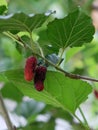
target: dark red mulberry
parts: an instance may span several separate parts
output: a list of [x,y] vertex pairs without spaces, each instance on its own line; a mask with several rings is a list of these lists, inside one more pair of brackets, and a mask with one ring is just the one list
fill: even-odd
[[36,82],[35,85],[36,90],[41,91],[44,89],[44,85],[42,81],[40,81],[40,80]]
[[94,94],[96,98],[97,100],[98,98],[98,91],[96,90],[94,90]]
[[47,71],[46,67],[42,66],[40,66],[36,68],[35,73],[34,81],[36,82],[36,80],[39,80],[44,81],[45,80],[46,72]]
[[24,76],[25,80],[30,81],[34,78],[34,72],[36,68],[37,63],[37,59],[35,57],[31,56],[32,57],[27,58],[24,71]]
[[46,67],[42,66],[38,66],[40,67],[37,67],[35,71],[34,82],[35,88],[39,91],[43,90],[44,86],[44,82],[46,75],[47,70]]

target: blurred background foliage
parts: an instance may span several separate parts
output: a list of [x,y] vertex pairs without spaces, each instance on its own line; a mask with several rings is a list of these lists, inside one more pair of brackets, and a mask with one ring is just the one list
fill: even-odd
[[[19,12],[23,12],[27,14],[38,13],[42,13],[46,12],[50,10],[56,11],[56,14],[54,14],[54,17],[63,17],[67,15],[70,11],[74,10],[76,6],[81,6],[85,12],[93,18],[94,24],[96,29],[96,33],[92,42],[78,48],[67,49],[64,54],[65,59],[63,63],[62,64],[66,70],[73,73],[78,74],[89,76],[98,79],[98,73],[97,75],[98,69],[98,35],[97,31],[98,21],[95,21],[95,17],[94,16],[98,15],[98,4],[96,4],[97,6],[97,10],[94,3],[97,1],[91,0],[38,0],[7,0],[8,4],[8,14],[13,13]],[[66,112],[58,108],[55,108],[49,105],[47,105],[41,102],[38,102],[32,99],[27,98],[29,97],[24,97],[22,93],[12,84],[11,84],[5,79],[1,77],[0,76],[0,81],[1,81],[0,85],[2,94],[5,99],[6,100],[4,101],[9,103],[9,105],[6,105],[9,111],[12,115],[17,115],[13,117],[15,121],[16,119],[16,122],[14,123],[19,130],[33,130],[31,129],[38,130],[66,130],[64,129],[71,130],[83,130],[82,126],[75,121],[74,121],[73,117]],[[24,63],[25,59],[30,53],[31,52],[25,52],[25,50],[21,50],[21,48],[17,47],[15,42],[9,38],[5,37],[4,35],[0,34],[0,72],[11,69],[22,68],[24,67]],[[95,96],[93,92],[91,93],[89,100],[85,104],[83,107],[85,107],[89,108],[89,111],[86,111],[85,108],[83,109],[85,113],[89,114],[87,116],[88,121],[91,126],[93,128],[97,130],[98,128],[98,119],[97,122],[90,123],[92,121],[96,120],[98,115],[98,100]],[[98,90],[98,83],[93,83],[94,85],[94,89]],[[17,121],[16,116],[19,117]],[[63,123],[59,124],[61,120]],[[21,122],[21,116],[23,120]],[[59,123],[58,121],[59,118]]]

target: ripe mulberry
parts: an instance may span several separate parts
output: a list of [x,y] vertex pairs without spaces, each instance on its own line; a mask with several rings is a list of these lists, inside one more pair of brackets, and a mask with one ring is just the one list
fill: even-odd
[[35,71],[34,82],[35,88],[39,91],[43,90],[44,88],[44,82],[47,70],[46,67],[42,66],[38,66],[40,67],[37,67]]
[[34,72],[36,68],[37,63],[37,59],[35,57],[31,56],[32,57],[27,58],[24,71],[24,76],[25,80],[30,81],[34,78]]
[[98,98],[98,91],[96,90],[94,90],[94,94],[96,98],[97,100]]
[[36,90],[41,91],[44,89],[44,83],[43,82],[39,80],[40,81],[38,81],[34,84],[36,89]]

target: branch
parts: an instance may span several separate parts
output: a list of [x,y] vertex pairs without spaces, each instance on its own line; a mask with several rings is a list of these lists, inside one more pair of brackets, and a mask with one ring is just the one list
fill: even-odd
[[65,76],[70,78],[73,79],[81,79],[89,81],[98,82],[98,79],[96,79],[88,77],[75,74],[70,73],[64,70],[57,65],[56,65],[48,60],[46,58],[39,54],[34,52],[34,50],[27,44],[18,36],[16,36],[10,33],[3,33],[10,37],[16,41],[22,46],[25,48],[26,48],[30,49],[33,53],[33,54],[38,56],[45,60],[45,62],[46,62],[50,65],[52,66],[59,71],[63,73],[64,73]]
[[81,79],[95,82],[98,82],[98,79],[96,79],[88,77],[75,74],[74,74],[67,72],[59,67],[55,67],[56,69],[64,73],[65,75],[66,76],[73,79]]
[[11,122],[8,114],[3,100],[1,93],[0,94],[0,108],[1,106],[0,112],[4,118],[7,126],[8,128],[8,130],[15,130],[14,127]]

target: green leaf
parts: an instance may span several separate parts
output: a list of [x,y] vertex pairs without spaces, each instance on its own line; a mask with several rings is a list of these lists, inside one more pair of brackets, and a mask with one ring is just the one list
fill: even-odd
[[62,73],[49,71],[47,73],[45,83],[45,87],[44,91],[40,92],[36,91],[34,87],[33,81],[31,82],[27,82],[24,80],[23,71],[24,70],[11,70],[13,71],[9,71],[5,72],[6,77],[10,80],[9,81],[13,82],[17,87],[23,94],[35,99],[39,101],[42,101],[48,104],[50,104],[56,107],[60,107],[63,108],[63,109],[71,112],[74,113],[79,105],[84,101],[86,100],[89,93],[91,93],[92,88],[91,85],[86,82],[82,81],[83,80],[78,80],[72,79],[65,77]]
[[[16,48],[21,55],[23,52],[23,55],[27,56],[27,57],[31,55],[32,55],[32,51],[24,48],[18,43],[16,41]],[[31,42],[29,37],[27,35],[23,35],[22,37],[21,35],[21,39],[24,41],[25,41],[26,44],[30,45],[30,41]]]
[[2,74],[4,73],[0,74],[0,82],[8,82],[8,80],[4,74]]
[[2,5],[0,7],[0,15],[2,15],[6,10],[7,9],[6,6]]
[[30,32],[37,28],[38,28],[46,21],[49,16],[47,16],[44,14],[38,14],[31,16],[32,15],[27,15],[23,13],[17,13],[13,15],[4,16],[0,16],[0,32],[8,31],[12,31],[12,32],[16,33],[20,31],[25,31]]
[[46,30],[47,29],[43,30],[42,30],[38,33],[39,37],[38,41],[43,50],[45,56],[46,55],[51,54],[55,52],[57,55],[58,53],[58,47],[55,46],[55,49],[52,45],[51,47],[51,44],[48,38]]
[[7,4],[6,0],[0,0],[0,15],[2,15],[7,9]]
[[60,49],[58,48],[64,48],[64,49],[69,46],[71,47],[76,46],[76,47],[81,46],[84,44],[82,43],[87,43],[91,41],[93,39],[94,29],[91,18],[81,11],[81,10],[78,9],[73,12],[69,13],[65,18],[61,19],[57,19],[57,18],[53,21],[48,24],[47,32],[49,40],[50,40],[52,47]]
[[22,99],[23,95],[19,90],[18,88],[17,90],[17,88],[14,84],[10,83],[6,83],[2,89],[1,88],[1,92],[3,96],[3,97],[8,98],[9,98],[18,102],[20,102]]

